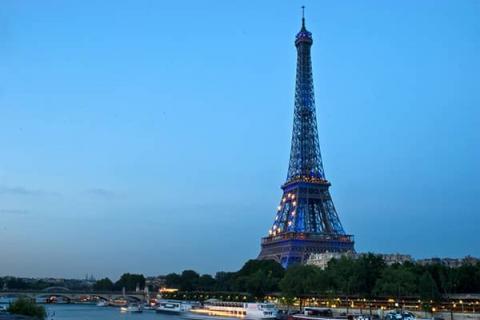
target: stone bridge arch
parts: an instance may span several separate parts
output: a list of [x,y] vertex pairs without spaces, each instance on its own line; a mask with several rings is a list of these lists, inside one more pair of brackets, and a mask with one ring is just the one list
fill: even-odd
[[64,299],[69,302],[70,302],[74,299],[73,298],[71,295],[63,293],[58,292],[54,292],[48,293],[50,292],[44,292],[46,293],[42,293],[34,295],[34,299],[36,300],[44,298],[47,299],[53,297],[59,298],[60,297]]

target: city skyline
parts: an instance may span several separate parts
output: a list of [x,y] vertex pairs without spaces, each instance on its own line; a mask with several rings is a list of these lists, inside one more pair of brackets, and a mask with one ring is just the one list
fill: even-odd
[[236,270],[248,259],[258,255],[258,239],[268,233],[287,170],[292,125],[296,54],[293,39],[300,25],[300,6],[305,4],[309,30],[315,34],[312,54],[320,148],[335,204],[346,229],[354,235],[357,252],[406,253],[416,257],[480,255],[476,237],[480,220],[475,204],[479,188],[475,182],[480,178],[478,139],[480,93],[475,88],[480,79],[478,2],[407,1],[397,5],[372,1],[265,3],[236,4],[211,1],[208,6],[189,1],[174,3],[134,2],[70,3],[6,1],[0,11],[2,43],[0,83],[0,145],[4,153],[0,163],[0,248],[7,259],[0,264],[0,275],[78,277],[88,273],[116,278],[125,271],[153,275],[192,269],[205,273]]

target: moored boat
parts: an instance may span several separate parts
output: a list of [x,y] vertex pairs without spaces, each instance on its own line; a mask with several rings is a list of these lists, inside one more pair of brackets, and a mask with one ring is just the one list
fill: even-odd
[[158,303],[158,307],[156,308],[156,312],[158,313],[175,314],[180,314],[184,312],[186,312],[192,309],[192,304],[183,301],[175,300],[159,300]]
[[109,302],[105,300],[101,300],[97,302],[96,305],[96,306],[101,307],[105,307],[109,306]]
[[255,303],[233,302],[226,302],[215,300],[209,300],[204,303],[203,307],[199,308],[194,308],[184,315],[185,318],[199,320],[203,320],[218,319],[222,320],[241,319],[260,320],[275,319],[277,315],[277,310],[274,304],[268,303]]
[[141,305],[139,304],[130,304],[126,306],[123,306],[120,308],[121,312],[138,313],[144,312],[143,311],[143,309]]
[[346,320],[350,318],[346,316],[334,316],[332,311],[330,308],[312,307],[305,307],[302,313],[300,313],[294,314],[290,316],[293,320]]
[[128,300],[122,297],[123,298],[118,298],[110,301],[109,304],[110,305],[116,307],[123,307],[128,306]]

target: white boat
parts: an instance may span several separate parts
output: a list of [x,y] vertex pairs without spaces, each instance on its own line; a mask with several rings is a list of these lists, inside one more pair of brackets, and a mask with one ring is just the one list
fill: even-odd
[[143,309],[141,305],[139,304],[130,304],[126,306],[122,306],[120,309],[121,312],[135,313],[139,313],[143,312]]
[[205,302],[204,306],[201,308],[194,308],[184,315],[185,318],[197,320],[224,319],[251,319],[249,320],[275,319],[277,315],[277,309],[273,303],[254,303],[232,302],[224,302],[212,299]]
[[97,302],[96,306],[101,307],[105,307],[109,306],[109,302],[105,300],[99,300],[101,301]]
[[192,304],[183,301],[175,300],[159,300],[158,303],[158,307],[156,308],[156,312],[158,313],[175,314],[180,314],[184,312],[186,312],[192,309]]
[[295,320],[346,320],[349,318],[346,316],[334,316],[332,311],[330,308],[314,307],[305,307],[302,313],[293,314],[292,317]]

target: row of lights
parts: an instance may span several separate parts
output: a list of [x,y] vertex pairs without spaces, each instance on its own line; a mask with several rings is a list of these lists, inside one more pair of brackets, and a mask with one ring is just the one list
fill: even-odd
[[[295,201],[296,195],[293,193],[287,193],[282,199],[281,204],[276,208],[279,213],[282,209],[283,204],[288,200],[292,200],[292,207],[296,207],[297,202]],[[268,230],[269,235],[273,235],[274,236],[281,232],[281,227],[278,227],[274,224],[272,229]],[[291,214],[292,219],[296,215],[295,208],[294,209]],[[289,227],[293,224],[293,220],[290,220],[287,223]],[[277,221],[279,217],[277,213],[277,216],[275,217],[275,221]]]

